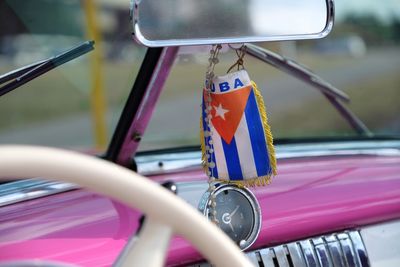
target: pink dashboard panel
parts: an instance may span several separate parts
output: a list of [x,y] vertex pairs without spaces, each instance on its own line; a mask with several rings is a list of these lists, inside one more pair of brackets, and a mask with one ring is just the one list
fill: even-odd
[[[334,157],[279,160],[279,173],[270,186],[252,189],[260,203],[262,212],[262,229],[253,249],[339,230],[359,227],[365,225],[400,218],[400,157],[357,156],[359,157],[338,156]],[[0,208],[0,261],[28,259],[45,259],[66,262],[84,266],[110,266],[138,226],[139,213],[111,200],[83,190],[77,190],[7,206]],[[176,265],[200,260],[201,256],[185,241],[176,236],[171,242],[168,264]],[[176,182],[203,181],[205,177],[201,170],[155,176],[151,177],[158,181],[172,180]]]

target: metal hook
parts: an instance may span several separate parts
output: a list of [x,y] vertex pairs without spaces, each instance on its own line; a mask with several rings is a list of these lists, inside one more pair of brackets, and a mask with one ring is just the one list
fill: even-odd
[[247,48],[244,44],[239,48],[234,48],[230,45],[232,44],[228,44],[229,47],[234,50],[237,56],[238,56],[238,60],[228,69],[227,73],[228,73],[236,66],[237,66],[237,70],[244,69],[244,59],[243,61],[245,54],[246,56],[246,48]]

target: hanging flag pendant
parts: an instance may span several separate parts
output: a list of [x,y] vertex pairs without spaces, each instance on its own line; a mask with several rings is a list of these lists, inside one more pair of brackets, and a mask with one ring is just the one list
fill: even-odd
[[203,165],[209,177],[213,180],[235,183],[250,186],[269,184],[271,176],[276,175],[276,161],[272,136],[268,122],[263,99],[255,83],[251,81],[245,69],[225,75],[212,77],[209,89],[203,89],[201,131],[202,155]]

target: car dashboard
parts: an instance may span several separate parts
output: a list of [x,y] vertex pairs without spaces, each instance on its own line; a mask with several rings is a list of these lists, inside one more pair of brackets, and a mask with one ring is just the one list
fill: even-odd
[[[242,245],[250,259],[258,266],[388,266],[399,261],[400,199],[400,142],[396,141],[363,142],[318,144],[288,145],[277,146],[279,172],[270,185],[263,187],[243,188],[222,184],[217,188],[221,193],[220,223],[232,238],[238,237],[238,245]],[[74,185],[32,179],[27,181],[1,185],[0,204],[0,254],[2,260],[33,259],[55,260],[85,266],[110,266],[130,238],[138,229],[141,213],[115,201],[78,188]],[[207,179],[200,166],[200,151],[188,151],[176,153],[143,154],[136,157],[139,172],[160,183],[172,180],[177,186],[177,194],[207,216],[204,204],[207,200]],[[199,253],[186,241],[177,236],[172,239],[167,261],[170,266],[190,265],[195,266],[206,264]]]

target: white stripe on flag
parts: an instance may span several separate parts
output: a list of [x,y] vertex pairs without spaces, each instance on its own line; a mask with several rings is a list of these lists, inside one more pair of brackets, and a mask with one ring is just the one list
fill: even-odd
[[[229,73],[223,76],[218,76],[213,79],[213,86],[215,90],[215,93],[220,94],[231,92],[233,91],[242,89],[243,87],[250,86],[251,84],[251,80],[246,70],[240,70],[240,71]],[[243,85],[244,86],[237,87],[235,88],[236,79],[238,79]],[[226,84],[224,85],[228,87],[222,87],[229,90],[222,92],[221,91],[220,84]]]
[[258,177],[255,163],[249,131],[246,119],[245,113],[243,113],[242,117],[239,124],[238,128],[235,134],[235,138],[239,157],[240,164],[244,180],[245,179]]
[[221,138],[215,128],[211,125],[213,134],[212,136],[214,151],[216,160],[216,164],[218,171],[218,177],[215,178],[224,179],[229,179],[229,176],[227,168],[225,156]]

